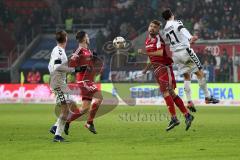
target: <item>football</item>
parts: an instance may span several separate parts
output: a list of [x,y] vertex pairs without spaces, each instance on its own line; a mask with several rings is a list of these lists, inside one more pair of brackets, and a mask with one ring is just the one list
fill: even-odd
[[113,45],[116,49],[120,49],[125,48],[126,44],[126,42],[124,38],[119,36],[117,37],[115,37],[113,41]]

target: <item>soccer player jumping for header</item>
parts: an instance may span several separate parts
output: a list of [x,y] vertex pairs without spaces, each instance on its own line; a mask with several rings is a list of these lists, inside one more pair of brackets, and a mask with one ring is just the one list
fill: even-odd
[[[172,129],[176,126],[180,124],[179,120],[177,118],[174,103],[178,107],[185,117],[186,129],[187,130],[189,129],[194,118],[188,111],[183,102],[181,98],[177,95],[176,94],[174,90],[176,87],[176,83],[172,67],[173,60],[167,55],[165,48],[165,44],[162,38],[159,33],[160,27],[160,22],[156,20],[153,20],[149,25],[149,26],[148,30],[149,34],[146,39],[145,43],[146,55],[148,55],[151,63],[147,65],[143,72],[144,74],[151,67],[153,68],[154,72],[155,78],[160,87],[160,91],[161,91],[166,103],[169,112],[171,116],[171,120],[167,128],[166,127],[166,131],[168,131]],[[143,53],[142,49],[137,50],[139,53]]]
[[170,9],[168,9],[163,12],[162,13],[162,17],[167,21],[165,26],[163,30],[164,34],[164,36],[170,43],[170,49],[173,53],[173,60],[176,65],[177,65],[181,75],[182,73],[184,77],[184,89],[188,103],[188,107],[192,112],[196,112],[196,110],[192,101],[190,84],[191,86],[191,73],[194,73],[197,77],[200,88],[204,91],[205,99],[205,103],[207,104],[211,103],[215,104],[220,102],[212,96],[210,96],[207,85],[202,68],[201,62],[199,60],[197,56],[192,48],[190,48],[190,44],[195,42],[198,38],[197,36],[192,36],[189,32],[184,26],[182,22],[178,20],[175,20],[175,18],[173,14]]

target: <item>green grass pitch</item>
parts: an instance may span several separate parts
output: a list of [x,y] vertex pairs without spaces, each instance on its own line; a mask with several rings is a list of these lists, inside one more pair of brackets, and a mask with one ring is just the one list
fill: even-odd
[[[0,104],[0,160],[89,160],[87,159],[96,160],[147,160],[209,160],[240,160],[240,107],[197,107],[198,111],[195,115],[195,119],[192,126],[189,131],[185,131],[184,117],[180,117],[181,121],[180,125],[170,132],[166,132],[165,129],[168,123],[165,116],[166,111],[166,107],[150,106],[143,106],[131,107],[121,106],[116,108],[111,112],[96,119],[95,125],[99,134],[93,135],[83,127],[84,122],[76,122],[72,124],[69,136],[63,136],[70,142],[62,143],[52,143],[53,136],[48,131],[50,127],[55,121],[54,109],[53,105]],[[157,114],[157,117],[151,117],[152,114]]]

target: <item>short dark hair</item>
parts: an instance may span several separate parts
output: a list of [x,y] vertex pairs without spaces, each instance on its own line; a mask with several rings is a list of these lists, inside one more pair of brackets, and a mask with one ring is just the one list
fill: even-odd
[[76,39],[78,42],[82,42],[85,36],[86,36],[86,32],[84,31],[78,31],[76,35]]
[[55,37],[56,35],[56,40],[58,43],[62,43],[66,42],[67,38],[66,40],[67,34],[67,32],[63,30],[56,32]]
[[169,9],[166,9],[166,10],[162,12],[162,18],[166,19],[164,20],[169,20],[173,14],[171,10],[172,9],[167,8]]
[[162,25],[160,24],[162,23],[158,20],[153,20],[149,23],[152,23],[158,26]]

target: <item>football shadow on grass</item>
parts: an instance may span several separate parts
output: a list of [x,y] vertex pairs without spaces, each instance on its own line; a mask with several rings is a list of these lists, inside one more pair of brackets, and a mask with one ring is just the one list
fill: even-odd
[[[107,114],[114,110],[119,104],[119,101],[117,97],[113,96],[112,95],[111,93],[102,91],[103,96],[104,95],[102,103],[99,107],[96,114],[95,118],[97,118]],[[87,121],[89,113],[89,112],[91,109],[90,107],[90,110],[86,113],[75,120],[76,121]],[[59,117],[61,109],[61,105],[57,104],[55,107],[55,114],[57,118]],[[72,104],[72,107],[71,104],[67,103],[68,105],[68,109],[72,114],[76,114],[71,111],[73,111],[72,108],[74,108]],[[81,104],[77,104],[78,109],[80,106],[81,108]],[[93,100],[94,102],[94,97]]]

